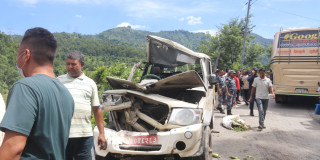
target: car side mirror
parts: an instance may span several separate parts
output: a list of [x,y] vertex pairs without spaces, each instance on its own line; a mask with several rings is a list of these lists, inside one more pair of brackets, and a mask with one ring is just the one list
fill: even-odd
[[209,74],[209,78],[208,81],[209,79],[209,84],[212,86],[216,84],[216,75],[215,74],[211,74],[210,76]]

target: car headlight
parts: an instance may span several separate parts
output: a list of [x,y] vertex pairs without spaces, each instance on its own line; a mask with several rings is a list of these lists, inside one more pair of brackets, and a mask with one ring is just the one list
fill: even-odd
[[168,123],[170,124],[181,125],[190,125],[194,124],[199,123],[201,119],[202,109],[185,109],[179,108],[177,109],[173,109]]

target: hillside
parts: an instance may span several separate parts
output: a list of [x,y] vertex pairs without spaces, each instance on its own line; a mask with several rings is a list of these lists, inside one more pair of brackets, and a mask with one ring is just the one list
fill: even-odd
[[[195,33],[183,30],[168,31],[152,32],[140,30],[135,30],[129,27],[120,27],[107,30],[95,35],[84,35],[76,33],[67,33],[63,32],[59,33],[54,33],[61,47],[65,48],[70,45],[70,41],[78,41],[72,44],[74,50],[77,46],[89,52],[89,55],[102,55],[109,51],[107,49],[103,49],[104,51],[100,53],[95,49],[94,49],[96,53],[90,53],[93,52],[85,48],[93,43],[101,45],[102,48],[103,44],[107,48],[113,48],[109,46],[114,45],[124,47],[128,47],[132,49],[138,50],[140,53],[138,56],[142,56],[140,52],[145,52],[146,38],[147,35],[153,35],[172,40],[181,44],[191,49],[196,51],[196,47],[204,40],[207,39],[205,33]],[[257,34],[251,33],[255,38],[251,43],[258,43],[264,46],[272,45],[273,40],[264,38]],[[20,41],[22,37],[21,35],[14,35],[13,38],[16,41]],[[83,41],[87,42],[90,44],[80,45]],[[127,52],[127,56],[133,57],[135,56]],[[111,54],[115,55],[114,49]],[[119,55],[120,57],[124,55]]]
[[[63,32],[59,33],[53,33],[58,41],[57,60],[55,63],[59,66],[64,63],[64,57],[70,50],[79,50],[85,55],[87,63],[86,68],[93,70],[97,66],[105,65],[107,66],[112,65],[118,62],[122,62],[127,64],[130,66],[139,61],[145,61],[145,55],[146,35],[154,35],[175,41],[197,52],[197,47],[201,42],[208,38],[204,33],[195,33],[182,30],[170,31],[152,32],[139,30],[135,30],[129,27],[119,27],[117,28],[110,29],[95,35],[84,35],[76,33],[67,33]],[[250,34],[256,37],[251,43],[259,43],[264,46],[268,46],[272,44],[272,40],[263,38],[257,34]],[[23,36],[20,35],[15,35],[10,37],[13,38],[15,42],[19,42]],[[64,72],[64,67],[61,67],[57,73],[60,73]]]
[[[94,35],[90,35],[90,37],[95,39],[99,39],[113,43],[140,48],[145,48],[145,39],[147,35],[153,35],[161,37],[175,41],[193,50],[195,50],[198,45],[204,40],[207,39],[206,35],[203,33],[195,33],[183,30],[153,32],[138,30],[131,29],[130,27],[117,27],[119,28],[110,29],[100,33],[101,34]],[[253,41],[253,43],[259,43],[264,46],[267,46],[272,45],[272,39],[268,39],[264,38],[257,34],[253,33],[249,35],[252,35],[256,37]]]
[[255,40],[254,38],[253,43],[258,43],[262,45],[267,47],[268,46],[273,44],[273,39],[268,39],[264,38],[257,34],[253,33],[249,34],[255,37]]
[[194,33],[182,30],[170,31],[153,32],[138,30],[134,30],[129,27],[118,27],[120,28],[116,28],[105,31],[97,35],[93,35],[90,37],[101,39],[109,42],[136,47],[141,48],[145,48],[145,40],[147,35],[153,35],[172,40],[182,44],[187,47],[193,50],[200,44],[200,42],[207,38],[204,33]]

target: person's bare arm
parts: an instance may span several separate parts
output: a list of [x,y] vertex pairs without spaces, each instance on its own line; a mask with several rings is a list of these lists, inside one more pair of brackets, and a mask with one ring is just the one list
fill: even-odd
[[269,87],[269,91],[272,95],[272,98],[275,99],[275,96],[274,91],[272,86]]
[[222,95],[222,93],[219,85],[217,85],[218,94],[221,95]]
[[2,144],[0,148],[0,159],[3,160],[19,160],[22,153],[26,144],[27,138],[28,136],[25,135],[20,133],[9,130],[6,130],[5,132],[5,136]]
[[98,145],[100,145],[100,149],[104,148],[105,146],[105,141],[106,143],[104,132],[104,121],[102,111],[103,110],[99,107],[101,106],[92,106],[92,111],[93,109],[94,116],[96,123],[97,126],[99,131],[98,141]]
[[249,102],[252,101],[253,94],[255,93],[256,87],[252,87],[251,94],[250,95]]
[[226,85],[225,88],[227,97],[230,97],[231,96],[229,92],[228,91],[228,87]]

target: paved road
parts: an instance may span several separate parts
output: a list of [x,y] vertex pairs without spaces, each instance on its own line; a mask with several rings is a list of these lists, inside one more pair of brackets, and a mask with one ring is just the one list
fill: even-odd
[[214,137],[213,152],[219,154],[223,157],[218,159],[230,159],[229,156],[235,156],[241,159],[245,159],[248,155],[260,160],[264,159],[269,160],[290,160],[294,159],[305,160],[320,160],[320,115],[314,115],[314,105],[307,103],[311,100],[308,98],[290,98],[288,104],[276,104],[274,100],[270,100],[265,123],[267,128],[261,131],[258,131],[258,112],[256,106],[254,112],[255,116],[253,117],[249,116],[249,107],[244,104],[239,104],[237,109],[233,109],[233,114],[239,114],[242,119],[246,121],[246,123],[252,127],[252,131],[237,132],[223,128],[220,124],[222,120],[223,115],[219,113],[215,113],[215,131],[219,131],[221,133],[214,133]]

